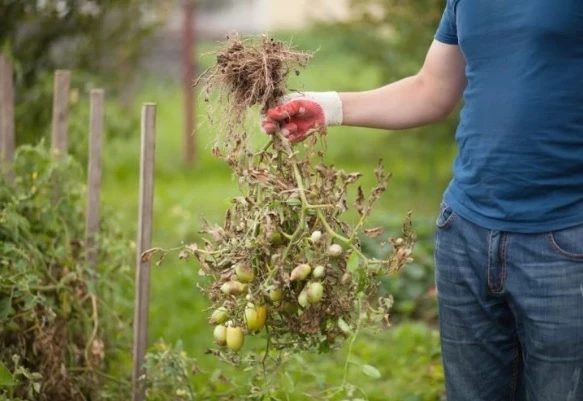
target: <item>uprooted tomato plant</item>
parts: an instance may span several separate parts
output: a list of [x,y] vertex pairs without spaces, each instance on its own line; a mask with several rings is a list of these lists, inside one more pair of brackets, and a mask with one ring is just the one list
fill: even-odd
[[[366,326],[382,327],[390,324],[391,296],[379,296],[377,291],[382,278],[395,274],[412,261],[412,249],[416,239],[410,213],[404,217],[401,236],[383,239],[382,246],[389,251],[384,259],[364,255],[361,244],[362,236],[382,238],[383,229],[366,224],[376,202],[388,188],[390,177],[380,160],[374,172],[377,184],[367,192],[357,184],[362,172],[347,172],[326,163],[324,127],[299,146],[294,146],[279,133],[270,137],[261,149],[253,149],[245,123],[249,113],[259,106],[261,112],[277,103],[286,90],[286,76],[306,66],[311,55],[291,48],[287,44],[265,36],[243,39],[231,34],[216,55],[216,62],[196,84],[203,83],[210,105],[211,120],[218,132],[214,155],[227,163],[237,181],[240,192],[226,211],[224,221],[220,224],[203,221],[204,240],[170,249],[152,248],[141,255],[145,262],[158,254],[160,264],[169,252],[177,251],[182,260],[196,259],[202,278],[197,285],[213,304],[208,314],[218,348],[209,351],[227,363],[256,366],[266,374],[279,366],[291,355],[300,351],[325,352],[341,347],[348,338],[352,342],[360,329]],[[262,335],[264,345],[259,352],[245,351],[246,337]],[[354,211],[358,217],[355,223],[344,217]],[[355,194],[353,205],[348,204],[352,190]]]

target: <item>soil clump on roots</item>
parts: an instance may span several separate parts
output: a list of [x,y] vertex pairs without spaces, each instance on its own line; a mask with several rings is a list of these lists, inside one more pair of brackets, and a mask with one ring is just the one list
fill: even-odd
[[[241,128],[244,124],[245,116],[251,107],[258,105],[264,112],[268,107],[273,107],[286,91],[286,78],[292,71],[299,75],[299,69],[305,67],[314,53],[295,50],[287,44],[264,35],[242,39],[237,33],[231,33],[216,54],[216,63],[208,69],[195,81],[194,86],[203,85],[203,92],[205,101],[210,102],[211,94],[216,92],[218,96],[217,102],[210,109],[210,117],[219,117],[223,124],[218,124],[222,131],[219,139],[225,144],[233,143],[241,139]],[[216,125],[217,119],[211,118]],[[219,109],[214,109],[217,104]]]

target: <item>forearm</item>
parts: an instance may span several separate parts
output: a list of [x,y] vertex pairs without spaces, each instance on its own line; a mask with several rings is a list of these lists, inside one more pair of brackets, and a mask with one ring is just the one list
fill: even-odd
[[271,135],[280,130],[291,142],[299,142],[322,127],[339,125],[396,130],[417,127],[437,122],[450,114],[460,99],[467,82],[464,72],[465,66],[464,58],[458,46],[444,44],[434,40],[428,52],[423,66],[418,74],[374,90],[348,93],[326,92],[308,92],[288,98],[281,105],[269,110],[266,117],[262,122],[263,131]]
[[451,107],[445,102],[440,101],[438,94],[439,89],[424,80],[422,76],[416,75],[395,82],[377,89],[361,92],[353,92],[339,93],[343,108],[343,120],[342,125],[395,130],[412,128],[438,122],[451,112]]

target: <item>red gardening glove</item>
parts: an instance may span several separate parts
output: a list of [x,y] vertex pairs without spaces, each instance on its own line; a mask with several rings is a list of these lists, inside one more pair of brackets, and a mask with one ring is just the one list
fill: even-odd
[[293,143],[301,142],[314,132],[319,131],[323,131],[329,126],[334,126],[341,125],[342,121],[342,104],[336,92],[309,92],[302,94],[296,94],[284,96],[280,105],[268,110],[266,115],[263,116],[261,124],[263,131],[268,134],[275,134],[278,130]]

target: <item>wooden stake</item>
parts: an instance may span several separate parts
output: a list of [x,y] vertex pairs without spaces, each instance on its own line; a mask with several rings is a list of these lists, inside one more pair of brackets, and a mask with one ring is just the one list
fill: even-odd
[[183,29],[182,46],[183,83],[184,93],[184,143],[185,161],[187,165],[191,165],[194,161],[195,155],[194,110],[194,90],[193,86],[194,72],[193,64],[194,50],[194,0],[183,0]]
[[70,86],[71,72],[66,70],[57,70],[55,73],[54,83],[53,104],[51,145],[53,154],[56,158],[68,152],[68,128],[69,106]]
[[104,91],[101,89],[93,89],[90,94],[90,119],[89,130],[90,134],[89,143],[88,180],[88,191],[86,217],[86,260],[90,268],[96,269],[98,260],[98,250],[95,243],[95,236],[99,233],[101,181],[102,173],[101,171],[102,143],[104,123]]
[[6,175],[8,182],[13,182],[14,174],[12,167],[16,145],[15,136],[14,98],[13,69],[11,65],[4,55],[0,54],[0,148],[2,152],[0,159],[1,162],[0,166]]
[[141,151],[139,197],[138,233],[137,244],[136,279],[134,322],[134,342],[133,355],[134,359],[133,374],[133,401],[144,401],[144,390],[139,378],[144,374],[143,365],[147,345],[148,337],[149,293],[150,287],[150,262],[142,262],[141,254],[151,247],[153,208],[154,175],[155,153],[156,104],[144,104],[142,111]]

